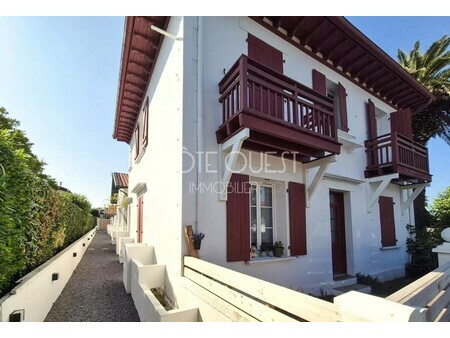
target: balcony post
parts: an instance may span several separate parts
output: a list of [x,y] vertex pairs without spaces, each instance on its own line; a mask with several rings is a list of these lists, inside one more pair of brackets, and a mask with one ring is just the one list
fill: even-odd
[[336,103],[337,102],[333,101],[333,115],[331,121],[331,131],[332,135],[331,135],[336,141],[337,139],[337,133],[336,116]]
[[391,135],[391,145],[392,159],[392,163],[393,171],[396,172],[397,172],[398,168],[398,149],[397,134],[396,132],[392,132]]
[[[298,92],[297,85],[295,82],[294,87],[294,99],[293,116],[293,123],[296,125],[302,125],[299,123],[298,112]],[[288,103],[289,105],[289,102]]]
[[244,56],[242,56],[239,62],[239,92],[240,90],[239,97],[239,107],[238,111],[241,111],[248,108],[247,106],[248,102],[247,87],[247,58],[244,54]]

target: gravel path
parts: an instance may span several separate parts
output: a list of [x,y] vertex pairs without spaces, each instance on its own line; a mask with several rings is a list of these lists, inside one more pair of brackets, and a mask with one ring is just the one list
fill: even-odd
[[95,235],[90,246],[67,284],[46,318],[45,322],[70,322],[89,321],[94,322],[98,321],[109,322],[132,322],[140,321],[131,296],[126,294],[122,279],[122,264],[118,263],[118,258],[115,252],[115,246],[111,244],[111,239],[104,230],[100,230]]

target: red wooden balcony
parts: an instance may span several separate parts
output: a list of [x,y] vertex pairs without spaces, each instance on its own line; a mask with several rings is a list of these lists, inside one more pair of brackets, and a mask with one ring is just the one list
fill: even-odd
[[236,62],[219,84],[220,97],[219,101],[222,105],[222,116],[223,122],[216,132],[218,143],[222,143],[246,127],[250,130],[250,137],[244,142],[243,147],[247,149],[266,152],[270,151],[279,156],[285,156],[286,152],[298,154],[295,159],[304,162],[331,154],[338,154],[340,150],[340,145],[337,140],[337,134],[334,116],[334,104],[332,100],[324,96],[286,76],[262,65],[243,55]]
[[365,141],[366,150],[368,162],[365,172],[365,177],[367,178],[394,173],[400,174],[400,179],[416,183],[428,182],[432,180],[429,172],[428,153],[428,149],[420,144],[409,139],[398,133],[394,132],[393,133],[380,136],[376,138]]

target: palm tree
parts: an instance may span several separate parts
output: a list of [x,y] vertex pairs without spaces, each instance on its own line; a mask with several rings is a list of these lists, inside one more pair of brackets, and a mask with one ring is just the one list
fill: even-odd
[[[424,54],[421,54],[419,40],[415,43],[413,48],[409,54],[399,49],[397,55],[399,64],[411,75],[435,95],[436,99],[427,106],[416,112],[412,118],[413,136],[414,140],[424,145],[426,145],[431,138],[440,137],[450,145],[450,51],[446,51],[450,45],[450,37],[446,35],[432,44]],[[430,216],[425,207],[426,203],[425,190],[417,197],[414,203],[416,226],[420,228],[430,225]]]
[[413,48],[409,54],[399,49],[397,57],[400,65],[411,75],[434,94],[436,96],[436,100],[413,115],[413,130],[414,140],[424,145],[432,138],[437,136],[443,138],[450,146],[450,51],[446,51],[450,45],[450,37],[446,35],[434,42],[423,55],[421,53],[419,40],[415,43]]

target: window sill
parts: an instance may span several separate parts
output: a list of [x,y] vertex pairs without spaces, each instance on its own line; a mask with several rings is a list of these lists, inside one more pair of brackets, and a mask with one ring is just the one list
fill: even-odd
[[354,136],[350,134],[339,129],[337,130],[338,134],[338,141],[343,144],[343,146],[353,151],[354,149],[363,147],[363,145],[358,142]]
[[379,249],[383,251],[388,250],[392,250],[399,249],[402,247],[400,246],[389,246],[387,247],[382,247]]
[[257,257],[249,261],[245,262],[246,265],[256,265],[272,263],[277,263],[288,262],[294,260],[298,258],[297,256],[286,256],[282,257]]

